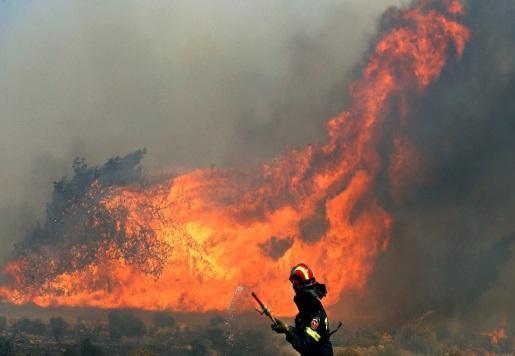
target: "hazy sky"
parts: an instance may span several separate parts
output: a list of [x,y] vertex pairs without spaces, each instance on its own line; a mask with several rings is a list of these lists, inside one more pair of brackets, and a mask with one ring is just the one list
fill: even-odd
[[376,0],[370,3],[359,0],[254,0],[181,1],[131,0],[65,0],[17,1],[8,0],[0,2],[0,147],[0,252],[1,261],[9,251],[11,242],[21,235],[29,223],[44,213],[44,206],[52,189],[52,182],[69,173],[72,159],[83,155],[91,164],[97,164],[114,155],[120,155],[145,146],[149,152],[144,163],[149,168],[185,168],[197,166],[242,164],[274,155],[288,145],[298,146],[324,138],[324,121],[344,108],[350,71],[362,57],[375,31],[376,19],[395,0]]

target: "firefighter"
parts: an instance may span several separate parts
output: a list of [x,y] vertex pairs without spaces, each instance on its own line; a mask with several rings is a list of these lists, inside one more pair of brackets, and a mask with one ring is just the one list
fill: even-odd
[[285,334],[288,342],[303,356],[333,356],[333,351],[330,339],[331,332],[329,330],[327,315],[320,300],[327,295],[327,291],[325,285],[317,282],[312,271],[306,264],[300,263],[292,268],[289,279],[295,292],[294,301],[299,311],[295,319],[295,326],[289,326],[285,323],[276,319],[276,323],[272,324],[271,329],[280,334]]

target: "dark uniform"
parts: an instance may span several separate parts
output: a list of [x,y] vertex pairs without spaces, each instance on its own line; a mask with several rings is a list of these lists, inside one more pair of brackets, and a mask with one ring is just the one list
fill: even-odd
[[320,300],[326,296],[327,292],[326,286],[316,281],[313,271],[305,263],[300,263],[292,268],[289,279],[295,292],[294,300],[299,312],[295,319],[295,326],[289,326],[276,318],[271,326],[274,331],[278,333],[282,333],[286,335],[286,339],[301,356],[333,356],[332,346],[330,340],[331,333],[329,330],[327,315]]
[[330,340],[330,334],[327,315],[321,303],[314,290],[310,289],[296,294],[294,301],[299,311],[295,319],[295,327],[289,327],[286,336],[286,340],[291,343],[294,348],[303,356],[332,356],[333,352]]

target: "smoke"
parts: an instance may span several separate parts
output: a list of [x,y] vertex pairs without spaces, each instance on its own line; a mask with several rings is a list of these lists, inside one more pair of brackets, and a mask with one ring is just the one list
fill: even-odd
[[293,242],[293,238],[291,237],[279,238],[273,235],[270,240],[265,243],[261,244],[260,243],[260,247],[264,253],[272,258],[272,259],[276,260],[283,256],[286,251],[292,246]]
[[[193,2],[166,5],[155,3],[115,5],[58,1],[18,10],[17,17],[4,26],[0,62],[3,66],[1,115],[5,118],[1,154],[7,168],[0,173],[3,186],[2,196],[2,244],[10,243],[27,229],[48,196],[47,184],[68,172],[67,165],[77,154],[97,163],[116,152],[127,152],[137,147],[147,147],[149,168],[248,164],[276,154],[286,145],[298,146],[325,138],[322,121],[346,108],[346,86],[356,60],[362,56],[375,17],[387,4],[375,2],[373,6],[354,3],[265,2],[261,5],[243,5],[239,2],[204,4],[202,13]],[[412,141],[417,171],[408,182],[400,182],[395,190],[386,169],[376,193],[393,216],[394,226],[389,249],[379,258],[363,295],[344,295],[335,310],[349,317],[363,317],[397,322],[419,316],[431,309],[439,317],[486,329],[502,322],[514,328],[515,260],[514,184],[515,76],[515,4],[509,0],[467,1],[463,20],[473,33],[460,61],[450,61],[441,76],[423,96],[412,96],[403,135]],[[313,220],[302,222],[303,238],[316,241],[324,231],[324,210]],[[261,249],[272,258],[279,258],[291,244],[290,237],[274,237]],[[393,147],[384,147],[384,167],[390,166]],[[392,119],[385,136],[396,135],[397,122]],[[391,12],[380,21],[380,28],[388,27]],[[354,208],[359,215],[359,203]]]
[[99,165],[110,157],[144,147],[149,150],[144,166],[153,172],[169,167],[178,170],[201,166],[253,163],[283,151],[285,145],[298,146],[324,138],[324,120],[344,109],[349,72],[365,50],[376,18],[393,0],[375,1],[373,5],[357,1],[262,1],[256,2],[226,1],[156,1],[112,3],[58,0],[37,2],[4,1],[0,5],[0,64],[3,69],[0,74],[0,161],[4,164],[0,174],[0,262],[7,257],[11,245],[32,228],[36,219],[44,220],[45,205],[51,198],[52,182],[72,173],[71,164],[75,157],[85,157],[91,165]]
[[[345,295],[340,305],[340,311],[350,316],[371,318],[391,322],[413,319],[430,310],[435,312],[435,317],[447,320],[460,320],[459,327],[482,330],[502,324],[514,328],[515,306],[513,280],[515,273],[515,222],[513,218],[515,211],[515,162],[513,158],[515,150],[515,103],[513,99],[515,92],[515,2],[502,1],[468,1],[463,21],[473,32],[461,61],[449,63],[438,81],[422,96],[414,97],[411,102],[407,128],[403,134],[410,138],[420,158],[417,175],[424,178],[403,187],[401,200],[395,200],[382,189],[377,193],[383,196],[384,203],[393,214],[395,223],[389,250],[379,258],[363,295]],[[388,178],[384,178],[384,185],[390,185]]]

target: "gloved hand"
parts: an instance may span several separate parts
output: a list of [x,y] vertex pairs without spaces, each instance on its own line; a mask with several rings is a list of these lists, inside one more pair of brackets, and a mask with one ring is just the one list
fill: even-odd
[[280,334],[286,334],[288,331],[288,325],[282,321],[277,319],[276,318],[276,323],[271,325],[272,330]]

